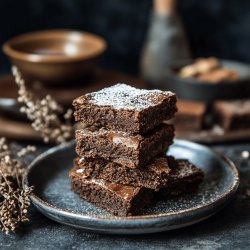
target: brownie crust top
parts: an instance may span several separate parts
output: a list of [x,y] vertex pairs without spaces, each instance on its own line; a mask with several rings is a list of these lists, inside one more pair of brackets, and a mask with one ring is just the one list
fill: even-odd
[[139,89],[135,88],[123,83],[119,83],[115,85],[104,89],[99,91],[86,94],[74,100],[73,104],[75,105],[79,104],[80,105],[84,104],[85,102],[93,104],[99,106],[109,106],[117,110],[130,110],[141,111],[152,106],[158,105],[167,98],[171,96],[175,96],[175,94],[169,91]]

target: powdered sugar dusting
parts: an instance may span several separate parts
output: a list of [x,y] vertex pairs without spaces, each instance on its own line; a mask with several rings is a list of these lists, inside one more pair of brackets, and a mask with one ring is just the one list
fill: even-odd
[[91,97],[91,103],[102,106],[111,106],[116,109],[131,110],[135,110],[139,111],[144,109],[158,104],[162,102],[163,98],[173,94],[173,93],[169,91],[153,90],[138,89],[122,83],[115,84],[116,85],[103,89],[99,91],[88,94],[85,96]]
[[83,173],[84,169],[80,168],[82,169],[78,169],[77,168],[76,173]]

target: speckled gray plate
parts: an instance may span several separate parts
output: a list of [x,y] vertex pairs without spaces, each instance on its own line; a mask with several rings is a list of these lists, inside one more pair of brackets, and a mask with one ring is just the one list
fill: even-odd
[[236,168],[232,162],[224,156],[204,146],[186,141],[179,140],[175,140],[168,153],[178,158],[186,158],[204,170],[206,175],[205,180],[199,189],[197,193],[166,201],[160,201],[150,208],[144,211],[142,215],[126,217],[115,217],[87,202],[82,200],[70,190],[70,185],[68,174],[75,156],[75,144],[73,142],[53,148],[42,154],[29,166],[24,181],[24,185],[34,185],[35,189],[34,193],[31,197],[32,202],[38,210],[51,219],[59,222],[65,224],[95,232],[117,234],[136,234],[151,233],[180,228],[199,222],[211,216],[224,207],[225,204],[230,200],[237,189],[239,181],[238,173]]

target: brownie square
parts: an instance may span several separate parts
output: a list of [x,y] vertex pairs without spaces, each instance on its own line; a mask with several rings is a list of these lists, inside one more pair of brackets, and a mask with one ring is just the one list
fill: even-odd
[[169,165],[171,169],[170,174],[170,184],[165,188],[160,189],[160,193],[163,197],[167,198],[193,192],[196,191],[199,185],[204,179],[204,172],[186,159],[180,159],[176,160],[172,157],[169,157]]
[[143,187],[156,190],[165,187],[169,184],[170,169],[167,156],[160,156],[155,158],[153,162],[143,168],[129,168],[116,163],[107,161],[103,159],[86,159],[77,157],[74,162],[75,166],[79,169],[86,178],[103,179],[115,183],[137,187]]
[[71,186],[72,190],[80,195],[81,198],[96,205],[97,206],[102,208],[115,215],[121,216],[125,216],[137,214],[145,207],[149,205],[153,199],[153,191],[143,188],[124,185],[112,183],[101,179],[85,178],[84,173],[75,167],[70,171]]
[[125,132],[103,129],[105,128],[98,128],[92,127],[82,130],[76,130],[76,151],[79,156],[89,158],[101,158],[121,164],[127,167],[135,168],[146,165],[152,158],[161,153],[166,151],[173,141],[174,133],[174,128],[172,125],[162,124],[155,129],[144,135],[132,135]]
[[204,119],[206,110],[206,106],[204,103],[198,102],[179,100],[178,99],[177,104],[178,111],[175,116],[171,121],[175,126],[177,131],[178,130],[182,130],[197,131],[202,129],[204,123]]
[[214,111],[217,117],[219,124],[223,127],[225,131],[250,128],[250,100],[244,99],[246,100],[219,101],[215,102],[214,107]]
[[103,89],[97,92],[90,93],[79,97],[72,102],[75,109],[74,115],[76,121],[81,121],[89,125],[94,125],[107,128],[107,129],[116,130],[127,132],[134,134],[143,134],[157,126],[164,121],[173,117],[176,111],[176,95],[173,93],[168,91],[152,90],[144,90],[135,88],[125,84],[117,84],[111,87]]

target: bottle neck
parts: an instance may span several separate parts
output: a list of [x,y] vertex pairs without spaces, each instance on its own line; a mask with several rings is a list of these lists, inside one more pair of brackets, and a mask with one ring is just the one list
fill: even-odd
[[153,9],[156,14],[163,15],[168,15],[175,12],[176,8],[176,0],[154,0],[153,3]]

